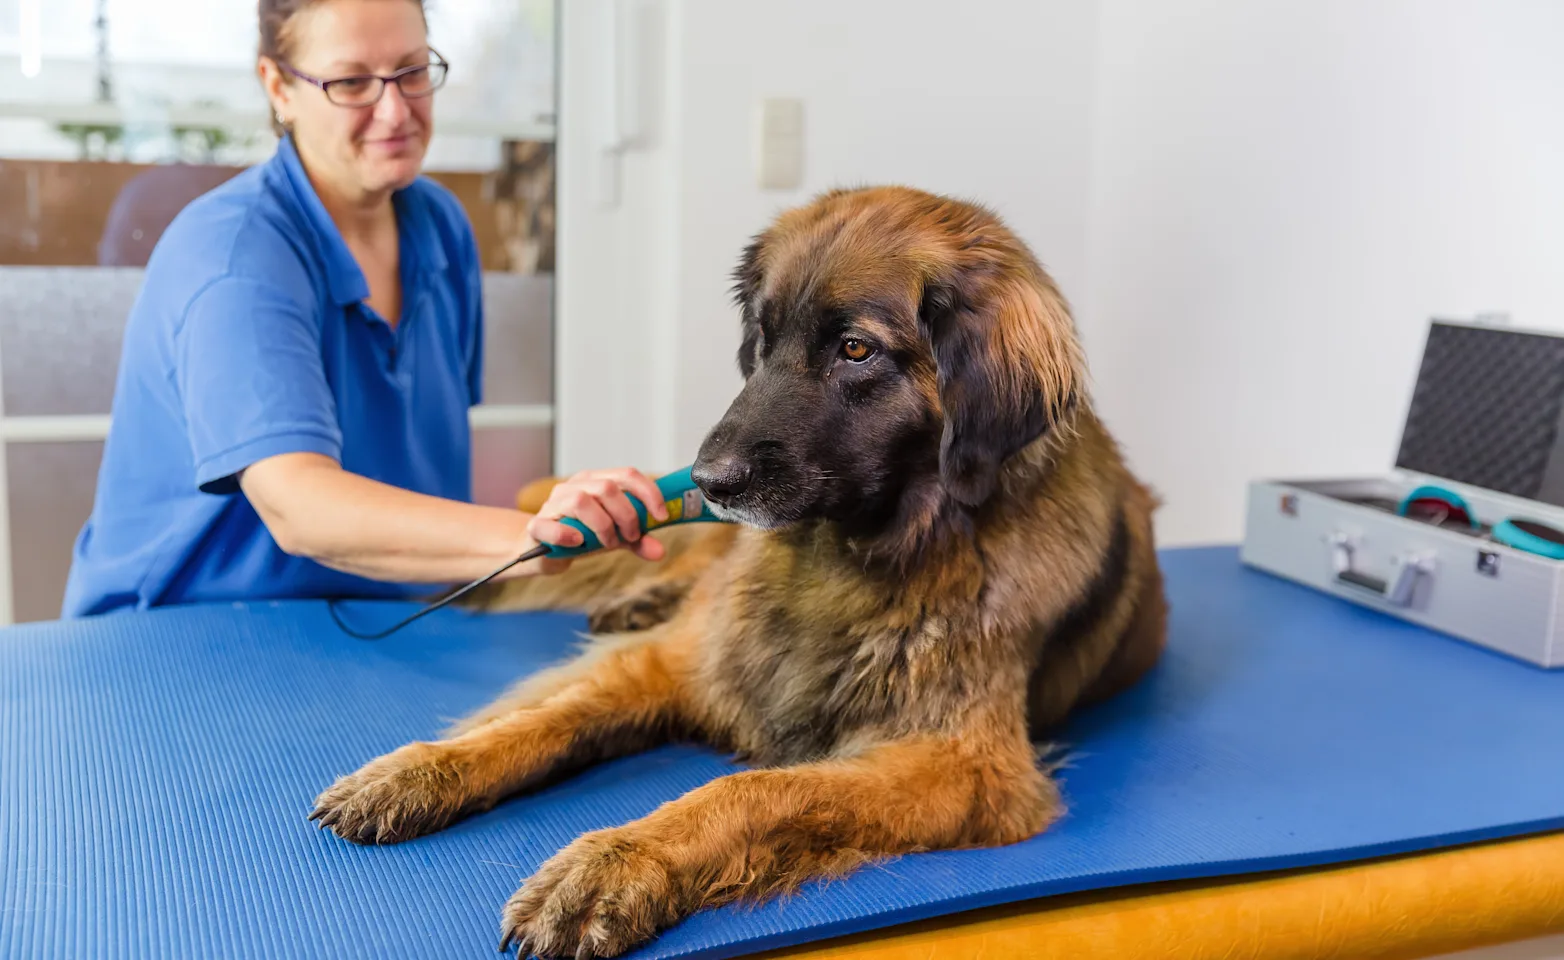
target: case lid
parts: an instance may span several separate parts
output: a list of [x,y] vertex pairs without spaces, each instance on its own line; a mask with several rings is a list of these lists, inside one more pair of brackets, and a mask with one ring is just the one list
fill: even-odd
[[1397,468],[1556,505],[1564,503],[1564,335],[1434,320],[1430,327],[1396,462]]

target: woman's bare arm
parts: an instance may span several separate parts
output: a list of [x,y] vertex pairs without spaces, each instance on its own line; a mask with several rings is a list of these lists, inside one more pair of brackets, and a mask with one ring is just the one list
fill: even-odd
[[[579,475],[556,488],[544,510],[535,516],[512,509],[470,504],[409,491],[346,471],[332,458],[312,453],[289,453],[258,461],[239,475],[241,488],[284,553],[307,557],[333,569],[388,582],[450,583],[474,580],[543,541],[570,547],[580,543],[580,533],[556,521],[560,515],[577,516],[608,548],[623,545],[649,561],[661,558],[663,546],[651,537],[639,537],[635,514],[623,492],[629,490],[661,517],[666,516],[654,483],[634,470],[618,470]],[[511,568],[502,578],[553,572],[565,565],[557,561],[534,561]]]

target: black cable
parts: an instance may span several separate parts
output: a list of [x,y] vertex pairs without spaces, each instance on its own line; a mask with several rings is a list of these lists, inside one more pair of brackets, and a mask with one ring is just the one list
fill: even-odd
[[486,583],[515,565],[542,557],[550,551],[550,544],[540,544],[506,563],[485,576],[450,593],[390,627],[376,633],[360,633],[347,626],[338,614],[336,605],[340,601],[333,599],[328,601],[328,610],[339,628],[349,635],[362,640],[376,640],[386,637],[423,616],[441,608],[474,589]]

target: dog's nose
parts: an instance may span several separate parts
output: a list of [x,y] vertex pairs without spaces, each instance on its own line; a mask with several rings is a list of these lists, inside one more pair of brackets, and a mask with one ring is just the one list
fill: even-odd
[[725,504],[743,493],[749,486],[753,478],[752,468],[748,463],[735,456],[721,456],[710,460],[697,462],[692,469],[692,478],[708,499],[720,504]]

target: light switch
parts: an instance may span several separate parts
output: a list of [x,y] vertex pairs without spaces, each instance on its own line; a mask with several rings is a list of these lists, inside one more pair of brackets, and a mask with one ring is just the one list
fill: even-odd
[[755,159],[757,183],[763,189],[796,189],[802,183],[803,141],[803,102],[795,98],[769,98],[759,102],[756,114]]

